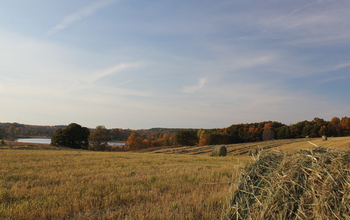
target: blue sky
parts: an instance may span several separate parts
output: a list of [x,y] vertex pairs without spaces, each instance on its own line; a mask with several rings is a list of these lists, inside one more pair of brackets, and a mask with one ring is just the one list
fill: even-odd
[[129,128],[133,129],[159,127],[186,128],[222,128],[235,124],[273,120],[288,124],[319,117],[328,120],[335,116],[339,117],[348,116],[350,111],[349,87],[350,81],[350,2],[343,0],[336,1],[268,0],[264,1],[226,0],[179,0],[175,1],[165,0],[62,0],[58,1],[36,0],[1,0],[0,5],[0,121],[40,125],[63,125],[75,122],[88,127],[104,125],[108,128]]

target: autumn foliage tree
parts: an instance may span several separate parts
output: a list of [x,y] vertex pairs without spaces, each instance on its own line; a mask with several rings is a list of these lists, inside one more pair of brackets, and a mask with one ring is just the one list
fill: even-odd
[[202,137],[200,140],[198,145],[200,146],[207,145],[208,145],[208,141],[206,137]]
[[137,133],[132,133],[128,138],[126,143],[130,150],[138,150],[138,149],[142,148],[143,139],[137,136]]
[[340,123],[340,119],[337,117],[333,117],[330,122],[329,126],[329,130],[330,130],[332,136],[338,136],[342,135],[342,129]]
[[342,130],[344,135],[349,135],[350,133],[350,118],[348,117],[342,117],[339,123],[340,126]]

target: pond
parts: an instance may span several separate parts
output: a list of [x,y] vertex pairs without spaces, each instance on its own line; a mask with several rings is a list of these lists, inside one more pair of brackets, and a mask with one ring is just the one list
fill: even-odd
[[[51,139],[47,138],[20,138],[15,141],[17,142],[23,143],[27,143],[44,144],[49,144],[51,143]],[[125,145],[125,143],[115,142],[109,142],[109,145]]]

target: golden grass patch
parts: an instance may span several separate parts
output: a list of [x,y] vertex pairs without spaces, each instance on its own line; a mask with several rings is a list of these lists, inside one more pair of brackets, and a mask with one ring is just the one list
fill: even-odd
[[76,150],[0,150],[0,219],[159,219],[219,219],[227,206],[227,196],[232,182],[238,178],[238,168],[243,166],[250,158],[244,157],[239,159],[232,157],[218,158],[206,156],[173,155],[118,152],[92,152]]

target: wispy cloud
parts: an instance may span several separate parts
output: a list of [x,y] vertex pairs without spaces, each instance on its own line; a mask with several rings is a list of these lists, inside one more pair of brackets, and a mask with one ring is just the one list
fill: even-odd
[[117,86],[123,85],[130,82],[131,81],[133,80],[128,80],[126,81],[125,81],[116,85]]
[[[102,79],[105,77],[112,75],[117,74],[124,70],[138,67],[141,64],[137,63],[122,63],[103,70],[95,71],[83,80],[78,80],[77,83],[71,85],[65,92],[70,92],[82,89],[85,89],[94,85],[97,81]],[[127,80],[115,85],[119,86],[130,82],[132,80]]]
[[315,3],[306,4],[306,5],[293,10],[293,11],[289,13],[286,15],[281,16],[277,18],[273,21],[268,24],[270,25],[274,23],[276,23],[282,20],[287,19],[300,11],[301,11],[310,7],[316,4],[319,4],[319,1],[318,1]]
[[101,0],[93,4],[89,5],[85,7],[81,10],[67,16],[59,23],[48,31],[46,35],[49,36],[67,27],[73,23],[82,19],[89,16],[93,15],[96,11],[116,2],[118,0]]
[[196,91],[202,88],[203,88],[206,83],[208,79],[209,78],[205,77],[203,78],[199,78],[198,80],[198,84],[190,86],[188,86],[184,87],[182,91],[186,93],[191,93]]
[[253,67],[267,64],[272,62],[276,58],[272,55],[266,55],[264,56],[258,57],[256,58],[246,59],[242,61],[241,62],[241,66],[244,67]]
[[264,30],[258,36],[254,36],[256,40],[259,36],[262,39],[266,39],[266,37],[273,37],[273,39],[279,38],[285,40],[285,45],[289,44],[290,45],[310,45],[323,46],[326,44],[340,44],[348,41],[349,37],[348,24],[348,19],[346,19],[349,8],[349,4],[346,4],[342,1],[337,3],[329,1],[314,1],[314,3],[306,4],[304,6],[298,7],[290,12],[290,6],[281,8],[266,16],[259,17],[255,24],[259,24],[258,29],[262,28]]
[[105,70],[101,71],[100,71],[91,76],[88,80],[88,84],[91,84],[97,81],[102,78],[110,75],[115,74],[123,70],[130,68],[136,67],[140,64],[134,63],[121,63],[123,64],[119,64]]
[[338,65],[333,68],[332,70],[337,70],[345,68],[350,66],[350,63],[345,63]]

